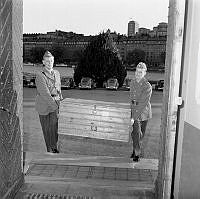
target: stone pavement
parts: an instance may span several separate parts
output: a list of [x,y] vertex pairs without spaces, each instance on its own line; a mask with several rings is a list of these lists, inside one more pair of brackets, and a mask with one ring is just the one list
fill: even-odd
[[28,152],[25,167],[25,183],[14,199],[31,198],[75,198],[108,199],[113,198],[120,199],[138,198],[150,199],[154,199],[154,184],[157,176],[158,160],[154,159],[141,159],[141,161],[137,163],[133,163],[130,159],[122,157],[96,156],[75,155],[59,154],[53,154],[49,153],[43,154],[32,153]]

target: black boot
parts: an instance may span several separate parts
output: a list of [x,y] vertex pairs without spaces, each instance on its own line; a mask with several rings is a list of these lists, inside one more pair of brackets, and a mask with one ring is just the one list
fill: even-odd
[[131,154],[130,158],[134,158],[135,156],[135,152],[134,150],[132,154]]
[[133,158],[134,163],[135,162],[138,162],[140,160],[139,156],[135,155]]
[[52,149],[52,152],[54,153],[58,153],[60,152],[56,149]]

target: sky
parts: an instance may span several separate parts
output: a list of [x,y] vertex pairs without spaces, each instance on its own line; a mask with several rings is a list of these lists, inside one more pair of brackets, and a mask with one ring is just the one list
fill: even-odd
[[45,33],[51,31],[60,30],[68,32],[72,31],[78,34],[90,35],[94,35],[98,34],[103,31],[109,29],[113,32],[114,31],[121,34],[127,34],[128,22],[131,20],[137,21],[139,23],[139,27],[143,27],[151,29],[159,23],[168,21],[168,10],[169,0],[23,0],[23,33]]

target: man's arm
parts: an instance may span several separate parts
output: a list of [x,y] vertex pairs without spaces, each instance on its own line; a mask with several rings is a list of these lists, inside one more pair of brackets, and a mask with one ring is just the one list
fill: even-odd
[[56,85],[57,84],[56,88],[59,96],[58,95],[59,100],[58,98],[59,101],[63,100],[63,98],[61,90],[61,80],[59,71],[55,70],[54,70],[56,78],[56,83],[57,81]]
[[132,112],[133,106],[132,105],[133,91],[133,82],[131,79],[130,85],[129,98],[130,107],[131,111],[131,118],[133,118],[133,114]]

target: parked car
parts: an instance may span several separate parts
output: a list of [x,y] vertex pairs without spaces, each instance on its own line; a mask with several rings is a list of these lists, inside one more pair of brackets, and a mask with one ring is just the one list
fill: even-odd
[[23,86],[26,87],[28,86],[29,82],[26,76],[24,74],[23,77]]
[[34,73],[24,72],[23,73],[23,78],[24,86],[31,87],[36,87],[35,82],[36,75]]
[[67,89],[74,88],[75,87],[75,83],[73,78],[71,77],[70,77],[65,76],[61,77],[61,88],[63,89]]
[[126,78],[124,81],[123,85],[123,89],[124,88],[128,90],[130,90],[130,85],[131,79]]
[[157,80],[148,80],[152,87],[152,89],[156,90],[155,89],[155,88],[158,82]]
[[28,85],[28,87],[35,88],[36,87],[35,78],[36,77],[32,77],[29,82]]
[[118,80],[115,78],[109,78],[104,85],[106,89],[108,89],[117,90],[119,86]]
[[87,77],[83,77],[81,80],[81,82],[79,84],[79,88],[82,89],[92,89],[96,88],[96,84],[92,78]]
[[161,80],[157,81],[157,82],[155,86],[155,90],[163,90],[164,86],[164,80]]

